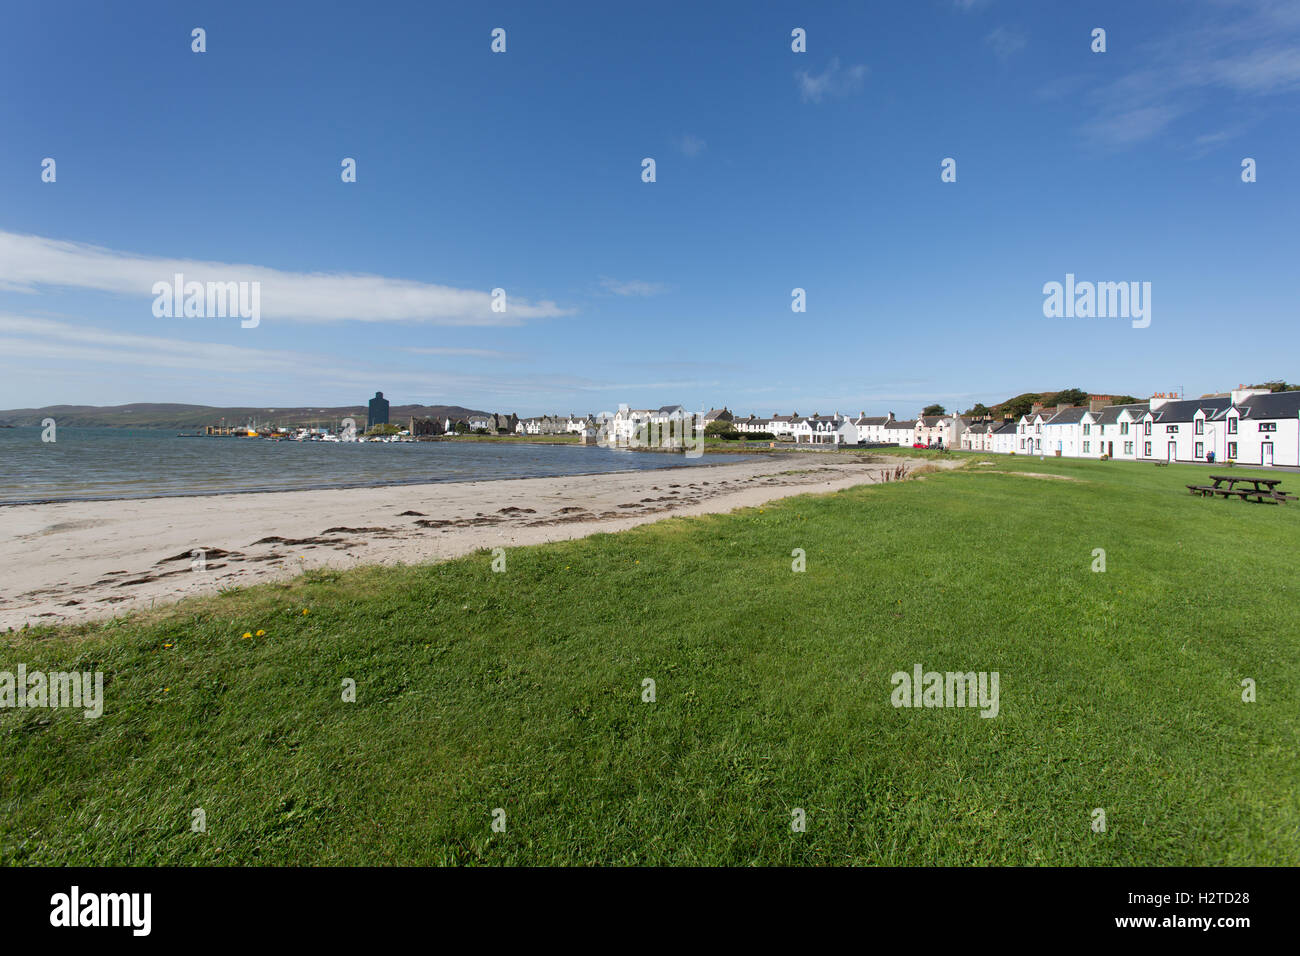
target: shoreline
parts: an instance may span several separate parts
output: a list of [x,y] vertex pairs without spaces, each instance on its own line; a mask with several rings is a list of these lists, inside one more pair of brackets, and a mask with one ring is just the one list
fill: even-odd
[[855,455],[852,460],[806,461],[795,471],[786,457],[557,477],[492,479],[385,486],[14,505],[5,512],[7,537],[0,541],[0,629],[95,620],[199,594],[285,579],[315,568],[351,568],[359,565],[438,562],[486,548],[525,546],[626,529],[664,518],[725,512],[803,493],[822,493],[889,480],[900,467],[907,474],[930,463],[916,460],[886,461]]
[[[653,469],[622,469],[618,470],[568,473],[561,475],[528,474],[477,478],[468,481],[463,478],[438,479],[425,477],[384,481],[365,481],[353,483],[334,482],[283,488],[245,488],[222,491],[192,491],[162,492],[132,495],[80,496],[24,499],[0,502],[0,509],[18,507],[63,504],[142,501],[161,499],[222,498],[232,496],[258,494],[288,494],[320,491],[377,489],[429,485],[464,484],[475,482],[573,478],[709,467],[708,463],[699,465],[666,465]],[[745,453],[757,458],[763,455],[762,451],[754,450]],[[552,444],[534,442],[531,444]]]

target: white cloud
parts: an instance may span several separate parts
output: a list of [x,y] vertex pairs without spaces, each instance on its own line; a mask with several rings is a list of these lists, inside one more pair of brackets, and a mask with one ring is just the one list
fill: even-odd
[[1164,106],[1149,106],[1098,116],[1084,125],[1084,130],[1087,135],[1112,147],[1129,146],[1149,139],[1167,128],[1182,112],[1179,108]]
[[796,71],[794,75],[804,102],[820,103],[828,96],[844,96],[861,89],[868,68],[861,64],[842,69],[838,58],[833,58],[827,68],[822,73],[814,75],[804,71]]
[[625,297],[646,297],[660,294],[666,291],[666,287],[659,283],[649,282],[638,280],[619,280],[607,277],[600,277],[599,284],[604,291],[614,295]]
[[511,294],[505,276],[498,285],[506,289],[506,312],[492,312],[490,290],[463,289],[377,275],[341,273],[295,273],[254,265],[141,256],[87,244],[0,231],[0,289],[31,291],[44,286],[81,288],[141,298],[142,310],[151,308],[153,283],[172,281],[173,274],[182,273],[187,281],[261,282],[261,319],[317,323],[351,320],[367,322],[419,322],[443,325],[490,326],[517,325],[527,320],[571,314],[550,301],[533,302]]
[[[403,367],[394,360],[400,349],[378,355],[372,360],[279,348],[260,348],[129,333],[38,317],[0,313],[0,406],[37,407],[54,404],[112,404],[142,401],[141,394],[150,390],[171,397],[179,386],[189,393],[189,399],[203,404],[268,406],[338,405],[361,399],[381,387],[396,404],[453,402],[471,407],[547,409],[568,405],[576,396],[603,391],[618,394],[623,386],[577,375],[559,374],[492,375],[427,369],[416,363]],[[20,380],[41,363],[53,374]],[[87,385],[102,373],[106,388]],[[654,383],[665,388],[695,383]],[[240,338],[256,339],[255,335],[240,333]]]
[[685,155],[692,158],[697,156],[707,148],[707,144],[703,139],[690,134],[685,134],[678,142],[678,146]]
[[985,41],[993,50],[997,57],[1004,60],[1023,49],[1027,44],[1027,36],[1023,33],[1004,26],[999,26],[993,30],[985,37]]
[[440,356],[473,357],[509,360],[517,359],[519,356],[515,353],[491,349],[447,347],[403,347],[401,351],[414,354]]
[[[1164,132],[1175,119],[1184,115],[1193,116],[1207,106],[1206,91],[1223,90],[1240,97],[1240,105],[1259,105],[1258,120],[1266,121],[1263,111],[1272,97],[1300,91],[1300,4],[1277,4],[1266,0],[1203,4],[1206,13],[1195,26],[1140,44],[1128,60],[1140,64],[1094,92],[1087,101],[1095,115],[1081,125],[1083,134],[1102,147],[1120,148],[1134,145]],[[1206,148],[1203,140],[1190,143],[1193,149]]]

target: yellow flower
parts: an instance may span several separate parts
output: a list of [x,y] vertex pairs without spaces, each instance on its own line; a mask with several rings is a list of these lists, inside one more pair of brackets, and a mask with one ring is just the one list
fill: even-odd
[[309,614],[309,609],[305,608],[302,610],[302,614],[305,616]]
[[253,636],[251,632],[246,632],[242,635],[242,639],[248,639],[252,637]]
[[260,629],[256,632],[256,636],[264,636],[266,632],[265,631],[265,630]]
[[174,646],[172,643],[164,643],[163,646],[165,648],[170,648]]

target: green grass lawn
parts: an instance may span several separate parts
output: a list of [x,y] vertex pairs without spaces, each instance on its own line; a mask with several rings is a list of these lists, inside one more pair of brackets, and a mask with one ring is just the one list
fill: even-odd
[[[236,591],[101,625],[5,634],[0,670],[103,670],[106,712],[98,721],[65,711],[0,710],[0,862],[8,864],[1061,864],[1070,865],[1293,864],[1300,856],[1300,663],[1294,559],[1300,535],[1300,508],[1192,498],[1182,485],[1202,480],[1203,468],[976,455],[962,470],[712,517],[668,520],[623,533],[508,552],[506,573],[492,573],[489,552],[438,565],[308,574],[290,583]],[[987,720],[971,709],[894,709],[889,675],[919,663],[928,670],[1000,672],[1000,715]],[[1258,702],[1242,703],[1242,678],[1258,682]],[[205,810],[207,833],[191,833],[192,809]],[[792,549],[806,550],[807,572],[792,573]],[[357,702],[341,701],[342,679],[356,680]],[[791,832],[793,809],[806,811],[807,832]],[[1106,810],[1106,832],[1090,829],[1093,808]],[[1106,573],[1092,572],[1094,548],[1106,549]],[[642,702],[642,679],[656,681],[657,701]],[[989,472],[1051,472],[1072,482]],[[506,810],[505,833],[490,829],[496,807]]]

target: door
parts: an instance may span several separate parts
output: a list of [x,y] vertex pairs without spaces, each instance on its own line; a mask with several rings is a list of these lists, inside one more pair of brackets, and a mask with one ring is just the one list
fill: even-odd
[[1168,461],[1172,462],[1176,460],[1176,443],[1172,441],[1168,443]]
[[1113,458],[1114,454],[1113,449],[1113,441],[1107,443],[1107,456]]
[[1273,466],[1273,444],[1270,442],[1266,442],[1262,444],[1262,464],[1265,466]]

